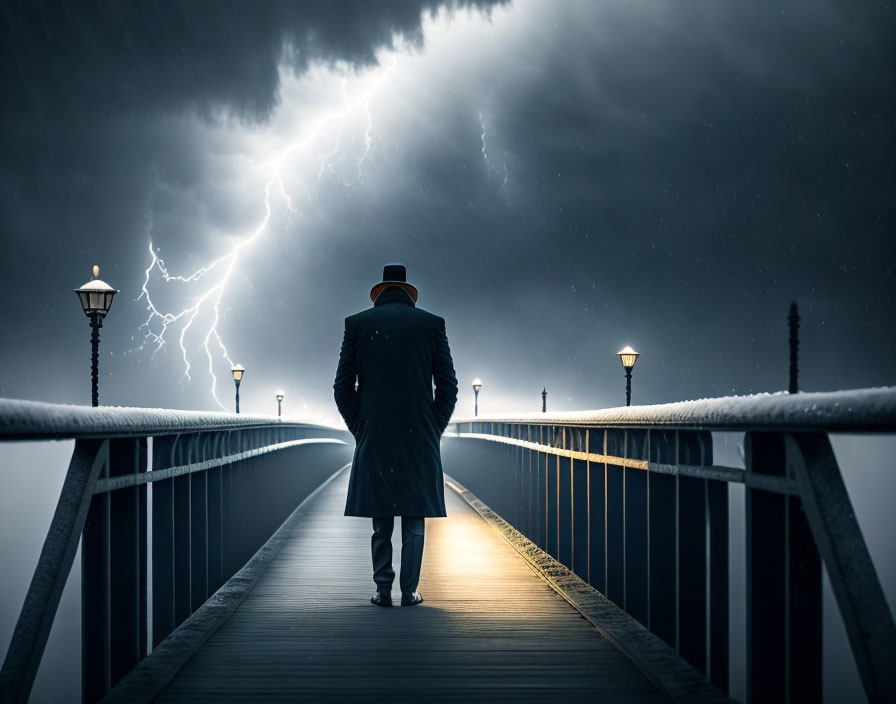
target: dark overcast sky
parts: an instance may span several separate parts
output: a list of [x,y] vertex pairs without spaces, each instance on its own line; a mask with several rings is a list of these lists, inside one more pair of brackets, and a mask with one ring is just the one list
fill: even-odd
[[[65,402],[89,402],[89,329],[72,292],[99,263],[103,278],[121,290],[103,332],[101,400],[108,404],[217,409],[202,343],[212,325],[211,301],[222,291],[217,331],[231,359],[247,366],[242,403],[247,411],[270,412],[277,387],[287,391],[286,411],[335,419],[331,387],[345,316],[369,305],[368,292],[386,262],[403,261],[420,292],[419,305],[444,316],[463,392],[459,412],[472,411],[471,379],[482,377],[482,411],[536,410],[546,385],[550,410],[580,410],[624,403],[624,379],[615,351],[629,343],[643,353],[633,376],[636,404],[782,389],[787,385],[786,312],[792,299],[803,311],[802,387],[809,391],[896,383],[894,71],[895,11],[882,3],[802,2],[512,2],[476,10],[409,1],[390,3],[134,3],[85,9],[82,3],[7,2],[2,7],[0,217],[4,258],[0,395]],[[238,253],[195,282],[165,282],[158,267],[150,272],[149,292],[160,311],[173,313],[205,300],[184,338],[192,377],[187,383],[179,340],[185,318],[170,325],[165,348],[128,352],[145,339],[146,299],[140,296],[153,242],[172,275],[186,276],[238,247]],[[211,354],[222,403],[232,403],[228,364],[212,335]],[[247,243],[264,219],[267,183],[271,215],[262,231]]]

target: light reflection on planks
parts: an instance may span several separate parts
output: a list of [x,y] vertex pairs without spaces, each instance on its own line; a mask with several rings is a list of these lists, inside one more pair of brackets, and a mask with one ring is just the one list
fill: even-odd
[[[446,488],[449,518],[427,519],[423,574],[419,589],[427,601],[420,607],[382,609],[367,603],[374,587],[370,573],[370,520],[342,516],[348,476],[346,472],[318,495],[317,502],[233,616],[198,651],[163,692],[157,701],[406,701],[544,701],[657,702],[663,700],[635,667],[524,564],[515,552],[451,490]],[[396,521],[394,540],[396,568],[400,554],[400,521]]]

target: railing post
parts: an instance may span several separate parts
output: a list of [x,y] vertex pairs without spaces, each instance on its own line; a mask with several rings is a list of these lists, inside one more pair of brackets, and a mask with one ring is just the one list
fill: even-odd
[[746,476],[747,652],[747,702],[786,701],[821,701],[821,664],[822,624],[820,559],[798,497],[768,492],[751,486],[751,476],[764,475],[784,478],[788,477],[784,434],[746,433],[745,442]]
[[[174,544],[174,479],[167,479],[153,482],[152,495],[152,533],[153,537],[152,558],[153,607],[152,624],[152,642],[154,648],[175,629],[174,606],[175,573],[174,568],[175,555]],[[152,471],[157,471],[171,466],[173,445],[177,440],[177,436],[160,436],[153,439]]]
[[[109,507],[108,539],[109,545],[109,586],[110,686],[114,687],[146,654],[147,630],[147,492],[145,483],[135,486],[115,490],[108,493]],[[144,473],[147,469],[147,438],[110,439],[110,477]],[[90,659],[93,655],[86,651],[82,656]]]
[[[554,559],[559,559],[559,514],[558,510],[559,490],[559,474],[560,456],[546,453],[546,542],[547,546],[546,550]],[[547,434],[547,444],[553,447],[557,447],[556,426],[546,426]]]
[[[677,477],[673,474],[650,472],[648,476],[649,532],[649,583],[649,629],[672,647],[676,647],[676,620],[678,575],[677,570]],[[649,436],[649,462],[677,467],[677,431],[663,430],[651,430]]]
[[[572,512],[572,531],[573,549],[571,569],[586,582],[589,578],[588,570],[589,556],[589,505],[588,464],[586,460],[576,459],[570,460],[572,476],[571,496]],[[572,449],[578,451],[585,451],[588,429],[576,429],[572,430],[575,440]]]
[[[207,497],[208,565],[207,570],[208,578],[207,593],[211,596],[224,582],[223,522],[223,483],[224,467],[218,467],[207,472]],[[219,432],[214,435],[213,456],[220,456],[224,455],[223,442],[223,433]],[[278,429],[278,434],[282,434],[282,429]]]
[[[706,481],[708,542],[707,551],[709,560],[707,580],[708,592],[708,616],[709,620],[707,652],[707,677],[723,691],[727,692],[729,687],[729,534],[728,483],[719,481]],[[707,432],[701,434],[703,448],[702,459],[704,466],[713,464],[712,435]]]
[[[191,551],[191,475],[185,474],[173,478],[173,588],[174,624],[175,628],[185,621],[191,613],[191,568],[192,564]],[[180,435],[172,451],[172,466],[180,466],[191,462],[192,434]]]
[[[677,478],[678,488],[677,530],[678,578],[678,610],[677,645],[679,653],[704,674],[707,667],[708,584],[707,571],[708,544],[709,540],[707,498],[707,480],[678,474]],[[678,432],[678,464],[705,465],[704,447],[698,432]]]
[[[557,559],[571,569],[573,564],[573,525],[572,478],[573,460],[557,455],[557,489],[558,495],[557,508],[558,538]],[[562,426],[558,435],[560,449],[571,449],[571,429]]]
[[[623,467],[624,494],[625,592],[625,607],[627,612],[644,625],[649,627],[648,612],[649,586],[649,559],[650,547],[648,539],[648,486],[647,471],[639,468]],[[646,431],[638,430],[626,430],[625,459],[643,460],[647,458],[646,442],[647,438]]]
[[[99,701],[111,688],[110,581],[109,526],[109,492],[92,496],[84,527],[81,545],[81,622],[82,644],[81,652],[82,676],[82,700],[88,704]],[[109,459],[98,478],[108,477]]]
[[[606,522],[605,526],[606,546],[606,596],[625,610],[625,525],[624,508],[625,502],[624,467],[607,463],[606,468],[605,503]],[[612,429],[607,429],[604,455],[620,457],[625,457],[625,431]]]
[[[588,462],[588,535],[589,553],[588,582],[601,593],[606,594],[606,501],[605,497],[606,481],[606,463]],[[606,447],[606,430],[592,428],[588,430],[586,450],[590,454],[604,454]]]
[[[82,695],[85,702],[98,701],[146,655],[147,627],[147,560],[146,485],[142,484],[94,495],[83,531],[82,550]],[[145,473],[147,466],[147,438],[109,440],[108,477]]]
[[[204,603],[208,596],[208,523],[207,470],[190,473],[190,613],[192,613]],[[190,461],[194,463],[207,459],[207,434],[203,433],[195,436]]]

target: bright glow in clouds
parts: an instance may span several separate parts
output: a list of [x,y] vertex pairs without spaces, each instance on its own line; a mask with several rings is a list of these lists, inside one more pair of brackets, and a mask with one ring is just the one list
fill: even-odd
[[[260,197],[263,213],[257,224],[232,244],[225,253],[185,275],[172,274],[152,242],[148,246],[150,259],[138,301],[145,298],[148,317],[140,327],[145,337],[137,350],[151,345],[154,355],[167,344],[169,334],[175,334],[184,366],[181,382],[191,381],[191,358],[198,352],[204,354],[211,379],[211,395],[222,409],[229,410],[218,397],[214,352],[230,366],[234,364],[219,330],[222,302],[235,269],[243,257],[243,251],[268,231],[274,213],[272,199],[285,213],[296,212],[284,182],[284,175],[292,160],[300,159],[316,168],[316,184],[326,176],[349,186],[361,181],[363,163],[370,150],[373,119],[369,103],[397,65],[394,57],[365,76],[360,90],[350,94],[347,77],[341,80],[341,106],[321,109],[309,125],[301,127],[294,138],[282,147],[274,159],[258,166],[268,174]],[[165,309],[155,304],[152,292],[158,284],[172,283],[195,284],[191,302],[180,309]],[[351,118],[359,114],[363,115],[364,127],[361,154],[356,154],[342,147],[344,132]],[[191,351],[188,342],[194,324],[201,326],[195,348]]]
[[[484,121],[495,113],[482,85],[492,80],[480,71],[482,58],[469,51],[469,41],[486,47],[488,37],[514,35],[509,8],[501,8],[488,17],[476,11],[441,12],[424,18],[425,48],[421,51],[406,48],[379,55],[378,65],[358,72],[316,64],[300,75],[281,67],[278,105],[262,124],[247,125],[234,120],[192,121],[199,156],[188,168],[198,168],[199,174],[161,173],[157,197],[161,222],[149,215],[148,257],[138,301],[145,303],[146,313],[134,351],[151,351],[150,360],[172,342],[179,362],[181,386],[209,375],[209,394],[219,408],[230,410],[220,397],[231,392],[229,385],[221,389],[216,376],[228,379],[233,361],[245,362],[251,371],[259,368],[259,347],[253,340],[254,364],[228,348],[226,337],[237,338],[224,322],[231,306],[244,308],[253,298],[251,278],[261,264],[257,257],[283,251],[283,238],[313,238],[315,216],[339,216],[328,208],[325,188],[380,189],[380,198],[395,195],[395,185],[383,181],[382,167],[367,161],[372,151],[389,154],[389,164],[397,164],[423,142],[432,150],[446,144],[429,133],[427,115],[442,117],[449,108],[446,98],[469,109],[471,141],[460,146],[472,158],[481,156],[484,168],[471,178],[481,178],[495,196],[507,197],[508,170],[500,149],[493,142],[496,131]],[[176,252],[188,251],[188,262],[173,260],[170,238],[180,239]],[[492,40],[488,51],[501,56],[503,48]],[[262,250],[253,246],[261,240],[270,240]],[[263,300],[248,304],[263,307]]]

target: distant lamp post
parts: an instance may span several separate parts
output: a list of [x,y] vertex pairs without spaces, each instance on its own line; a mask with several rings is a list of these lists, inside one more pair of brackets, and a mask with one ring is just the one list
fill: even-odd
[[798,358],[800,317],[797,304],[793,302],[790,307],[788,318],[789,330],[789,345],[790,355],[789,378],[789,393],[793,394],[798,392]]
[[276,391],[276,396],[278,412],[277,413],[278,417],[281,417],[282,403],[284,396],[283,390]]
[[630,407],[631,395],[631,375],[639,354],[629,346],[627,346],[617,353],[626,372],[626,405]]
[[547,396],[546,387],[544,387],[542,393],[541,391],[542,401],[542,412],[546,414],[546,398]]
[[92,407],[98,406],[98,366],[99,330],[102,326],[103,320],[110,310],[114,295],[119,292],[98,278],[99,274],[99,267],[95,265],[92,272],[94,277],[80,288],[75,290],[79,298],[83,310],[89,321],[91,327],[92,361],[91,371],[92,377]]
[[482,385],[481,379],[476,378],[473,382],[472,386],[474,391],[474,416],[478,416],[478,394]]
[[235,384],[236,393],[235,396],[235,410],[237,414],[240,412],[239,405],[239,393],[240,385],[245,369],[242,364],[234,364],[231,369]]

